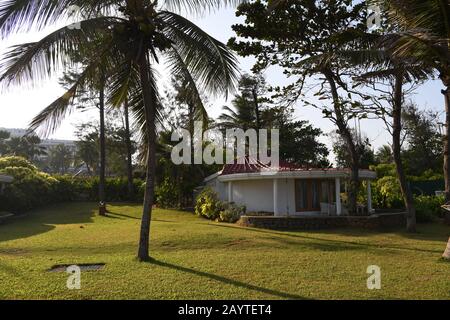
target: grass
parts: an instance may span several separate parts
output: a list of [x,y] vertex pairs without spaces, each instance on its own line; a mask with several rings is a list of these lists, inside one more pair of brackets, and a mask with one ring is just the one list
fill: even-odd
[[[353,230],[339,230],[319,232],[280,232],[256,229],[247,229],[231,225],[213,223],[183,212],[156,210],[152,225],[151,249],[154,263],[139,263],[135,258],[139,227],[140,206],[118,205],[110,206],[112,214],[106,218],[95,216],[95,203],[59,204],[34,213],[29,216],[0,226],[0,299],[7,299],[390,299],[450,299],[450,263],[440,260],[450,232],[450,228],[439,224],[420,225],[420,234],[411,235],[401,232],[388,232],[382,233]],[[95,272],[82,272],[82,290],[68,290],[65,285],[69,274],[46,271],[56,264],[107,263],[103,270]],[[367,290],[368,265],[379,265],[382,271],[382,290]]]

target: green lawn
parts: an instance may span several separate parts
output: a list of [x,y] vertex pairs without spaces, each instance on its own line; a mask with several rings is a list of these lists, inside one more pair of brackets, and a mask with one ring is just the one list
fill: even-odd
[[[112,213],[107,219],[95,216],[95,203],[63,204],[35,212],[30,216],[0,226],[0,298],[5,299],[250,299],[351,299],[355,298],[392,299],[434,298],[450,300],[450,264],[440,259],[450,232],[450,227],[434,224],[420,226],[420,234],[410,235],[400,232],[383,233],[349,230],[338,230],[322,232],[282,232],[241,228],[234,225],[212,223],[184,212],[157,210],[153,220],[151,250],[156,263],[140,263],[135,260],[139,226],[140,207],[127,205],[110,206]],[[82,290],[74,291],[66,289],[67,274],[46,272],[55,264],[79,264],[84,263],[107,263],[103,271],[82,273]],[[379,265],[382,271],[382,290],[371,291],[366,288],[366,270],[369,265]]]

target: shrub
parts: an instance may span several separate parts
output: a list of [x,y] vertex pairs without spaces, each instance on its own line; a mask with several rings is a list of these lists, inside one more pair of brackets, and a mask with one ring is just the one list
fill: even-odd
[[59,181],[49,175],[39,171],[34,166],[26,164],[24,167],[16,166],[0,169],[0,173],[14,177],[14,181],[7,185],[0,197],[0,211],[10,211],[14,213],[21,213],[28,210],[54,202],[54,190]]
[[374,202],[377,207],[394,209],[399,208],[403,208],[404,204],[399,183],[397,178],[393,176],[385,176],[382,178],[377,180],[374,185],[373,196]]
[[[99,177],[74,177],[66,175],[62,176],[54,176],[59,182],[57,186],[57,190],[55,195],[58,201],[98,201]],[[118,177],[120,178],[107,178],[105,184],[105,189],[106,201],[111,202],[116,202],[133,200],[140,201],[143,199],[143,180],[134,179],[134,192],[133,199],[129,199],[128,188],[128,183],[127,179]]]
[[443,196],[419,196],[415,198],[416,213],[417,221],[420,222],[430,222],[434,221],[437,217],[443,217],[443,212],[441,206],[445,204],[445,200]]
[[224,209],[220,212],[219,217],[219,222],[223,222],[234,223],[238,221],[242,215],[244,215],[246,211],[246,207],[244,206],[239,206],[235,204],[226,204]]
[[14,167],[27,168],[33,171],[38,171],[37,167],[27,160],[25,158],[21,157],[13,156],[9,156],[11,157],[6,157],[0,158],[0,170],[6,169],[6,168],[10,167]]
[[157,186],[155,191],[156,197],[156,201],[159,207],[164,208],[176,208],[180,207],[179,200],[179,190],[174,182],[172,182],[170,178],[165,178],[163,182]]
[[223,210],[224,204],[220,201],[216,192],[210,188],[206,188],[197,196],[195,206],[195,214],[213,220],[218,219],[221,211]]
[[[53,177],[40,171],[33,165],[25,159],[18,157],[7,157],[5,158],[0,158],[0,173],[12,176],[14,179],[13,183],[7,185],[4,191],[0,196],[0,211],[6,211],[16,213],[20,213],[43,206],[54,203],[68,201],[98,201],[98,177],[74,177],[66,175]],[[121,178],[107,178],[105,187],[107,196],[106,200],[112,202],[129,200],[128,187],[127,179]],[[136,179],[134,182],[135,195],[133,200],[141,201],[143,198],[145,183],[141,180]]]

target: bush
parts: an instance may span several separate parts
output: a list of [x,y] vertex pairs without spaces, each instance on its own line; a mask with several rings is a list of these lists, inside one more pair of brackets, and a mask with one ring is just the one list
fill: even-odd
[[27,160],[25,158],[21,157],[13,156],[9,156],[11,157],[6,157],[0,158],[0,171],[9,167],[14,167],[27,168],[35,172],[39,171],[38,170],[37,167]]
[[[66,175],[53,177],[45,173],[41,172],[33,165],[24,158],[16,157],[8,157],[4,158],[0,158],[0,173],[11,176],[15,179],[12,183],[7,185],[4,191],[0,196],[0,211],[6,211],[16,213],[22,213],[29,210],[54,203],[68,201],[98,201],[98,177],[74,177]],[[106,200],[112,202],[126,201],[129,200],[128,187],[127,179],[121,178],[107,178],[105,187],[106,191]],[[141,201],[143,199],[145,183],[137,178],[134,182],[135,195],[133,200]]]
[[210,188],[206,188],[197,196],[195,206],[195,214],[204,217],[208,219],[215,220],[219,218],[220,213],[224,208],[224,204],[219,200],[218,195],[215,191]]
[[157,205],[162,208],[180,208],[179,197],[179,191],[174,182],[172,182],[170,178],[165,178],[163,182],[159,185],[157,187],[155,191]]
[[400,208],[404,208],[404,203],[399,183],[397,178],[393,176],[385,176],[377,180],[374,184],[373,195],[373,199],[376,206],[382,208],[396,209]]
[[246,207],[244,206],[239,206],[235,204],[226,204],[224,209],[220,212],[218,221],[221,222],[234,223],[238,221],[242,215],[244,215],[246,211]]
[[[22,158],[16,158],[19,162],[14,162],[11,158],[4,161],[0,160],[3,166],[0,173],[14,177],[14,182],[7,185],[0,197],[0,211],[10,211],[14,213],[21,213],[34,208],[54,202],[54,191],[59,181],[45,173],[39,171],[32,165]],[[5,167],[6,163],[10,166]],[[24,165],[22,168],[20,165]]]
[[443,196],[419,196],[415,198],[416,213],[417,221],[422,223],[427,222],[431,222],[435,220],[440,217],[443,217],[443,212],[441,206],[445,204],[445,200]]

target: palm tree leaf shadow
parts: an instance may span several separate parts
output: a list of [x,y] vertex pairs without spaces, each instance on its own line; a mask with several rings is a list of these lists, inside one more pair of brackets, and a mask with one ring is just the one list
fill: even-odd
[[152,259],[148,263],[167,268],[198,276],[207,278],[230,285],[254,291],[256,291],[283,299],[300,300],[304,300],[307,298],[297,295],[279,291],[258,286],[246,283],[228,278],[214,274],[189,268],[158,260]]

